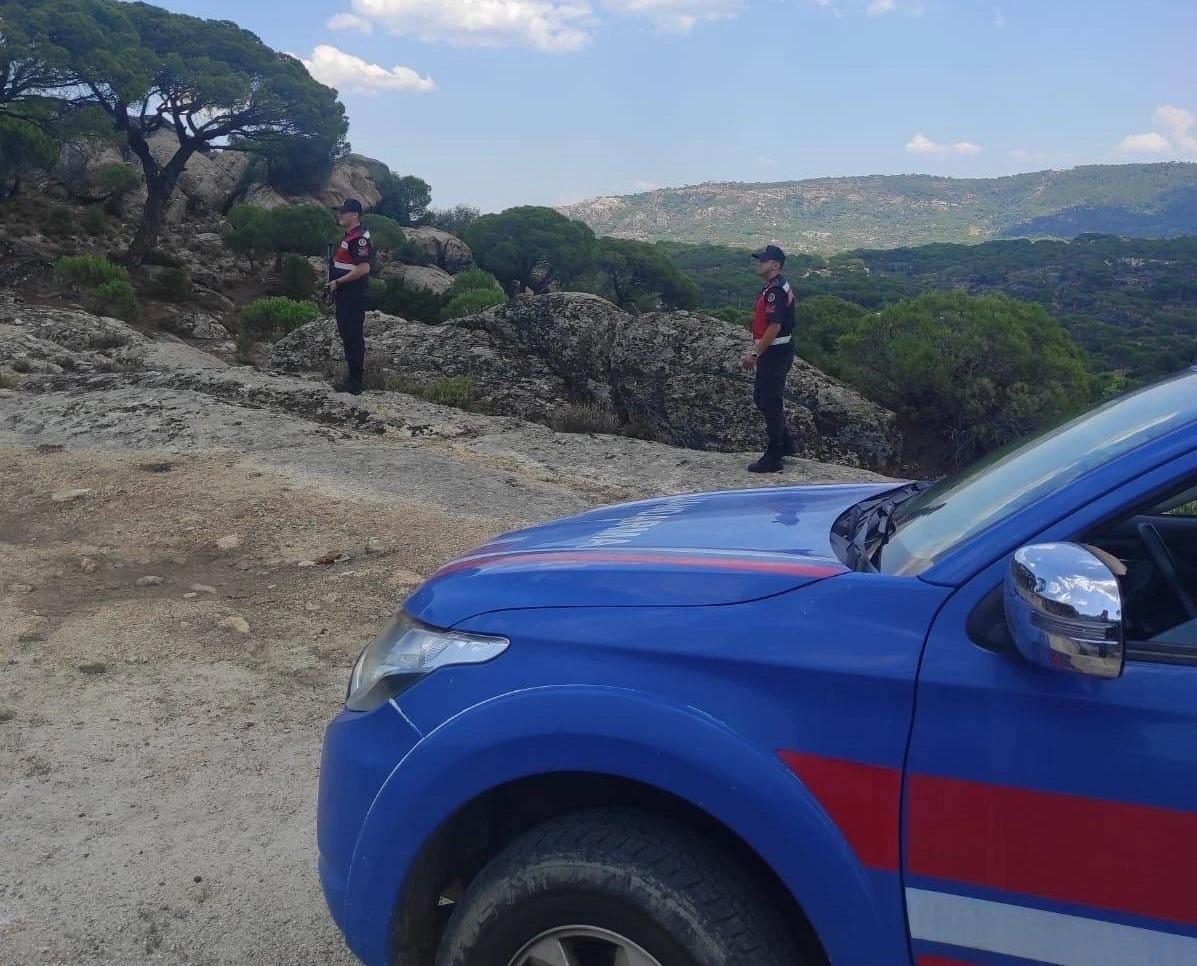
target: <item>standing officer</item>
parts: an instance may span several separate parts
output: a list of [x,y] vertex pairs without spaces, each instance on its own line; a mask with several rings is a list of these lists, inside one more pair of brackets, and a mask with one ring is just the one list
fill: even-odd
[[766,282],[755,304],[752,326],[753,350],[743,360],[744,369],[755,369],[754,403],[765,418],[768,441],[763,456],[747,467],[750,472],[759,473],[779,472],[783,467],[783,457],[797,454],[797,445],[789,431],[784,412],[783,397],[787,376],[795,357],[792,339],[795,322],[795,294],[782,274],[786,255],[777,245],[770,245],[753,256],[757,261],[757,274]]
[[337,224],[346,231],[331,264],[326,291],[335,297],[336,304],[335,311],[338,328],[343,344],[348,371],[348,378],[334,387],[337,391],[358,394],[362,392],[365,352],[364,329],[364,316],[369,304],[369,275],[374,252],[369,233],[361,223],[364,208],[357,199],[347,198],[337,211]]

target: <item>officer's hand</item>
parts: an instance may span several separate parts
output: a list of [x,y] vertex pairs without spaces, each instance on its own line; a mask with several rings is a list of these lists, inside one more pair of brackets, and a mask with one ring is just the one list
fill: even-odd
[[749,354],[742,358],[742,368],[747,371],[751,371],[755,367],[757,360],[756,356]]

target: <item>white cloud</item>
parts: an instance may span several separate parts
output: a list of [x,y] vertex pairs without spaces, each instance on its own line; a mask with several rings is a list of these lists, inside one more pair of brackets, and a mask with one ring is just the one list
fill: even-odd
[[1123,139],[1119,146],[1121,151],[1133,154],[1168,154],[1184,158],[1197,159],[1197,116],[1187,109],[1171,105],[1159,105],[1153,113],[1153,125],[1155,129],[1151,132],[1129,135]]
[[1173,143],[1183,151],[1191,154],[1197,152],[1197,139],[1192,132],[1197,124],[1197,117],[1189,110],[1170,105],[1163,105],[1156,108],[1153,117],[1154,123],[1168,131]]
[[776,166],[779,164],[778,160],[771,157],[762,156],[757,159],[759,163],[768,166]]
[[1001,29],[1005,26],[1007,22],[1004,15],[1000,9],[995,8],[994,13],[994,25]]
[[626,17],[641,17],[649,20],[660,28],[671,32],[688,33],[698,22],[728,19],[736,16],[744,8],[745,0],[602,0],[602,8],[607,12]]
[[339,13],[330,18],[326,23],[326,27],[331,30],[356,30],[368,35],[373,33],[373,27],[370,22],[352,13]]
[[1124,138],[1120,145],[1121,150],[1131,153],[1166,153],[1172,150],[1172,144],[1167,138],[1156,132],[1142,134],[1130,135]]
[[314,50],[310,59],[303,59],[303,64],[315,79],[342,92],[375,94],[381,91],[398,90],[409,90],[428,92],[436,89],[435,82],[429,77],[420,77],[417,72],[408,67],[398,66],[389,69],[373,64],[330,45],[319,45]]
[[979,145],[967,141],[956,142],[951,144],[944,144],[936,143],[918,132],[912,140],[905,145],[905,150],[909,153],[928,156],[977,155],[983,152]]
[[426,42],[444,42],[452,45],[486,47],[523,46],[546,52],[568,52],[580,49],[589,43],[595,22],[592,9],[587,0],[353,0],[354,11],[361,17],[385,27],[397,35],[414,36]]
[[877,16],[886,14],[892,12],[896,9],[896,4],[895,0],[872,0],[869,5],[867,11],[870,16]]

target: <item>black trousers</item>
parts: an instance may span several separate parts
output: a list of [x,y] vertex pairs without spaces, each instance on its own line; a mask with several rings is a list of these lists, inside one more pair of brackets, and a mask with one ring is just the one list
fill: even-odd
[[765,418],[769,449],[780,450],[790,435],[786,422],[784,411],[784,391],[787,377],[794,361],[795,353],[791,343],[783,346],[772,346],[758,358],[755,370],[754,403]]
[[361,381],[364,370],[365,345],[364,334],[364,316],[368,306],[367,295],[349,291],[337,293],[335,309],[338,331],[342,340],[350,380]]

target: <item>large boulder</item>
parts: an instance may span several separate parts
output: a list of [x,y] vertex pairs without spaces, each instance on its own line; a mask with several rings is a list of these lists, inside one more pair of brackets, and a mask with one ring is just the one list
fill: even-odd
[[7,236],[0,236],[0,288],[18,288],[28,281],[43,279],[49,275],[53,267],[51,260],[29,244]]
[[150,338],[120,320],[98,316],[83,311],[30,305],[9,299],[0,301],[0,366],[24,373],[86,373],[154,369],[167,370],[186,368],[225,368],[224,362],[169,335]]
[[[450,375],[470,378],[475,401],[486,410],[552,424],[567,404],[605,413],[645,434],[688,448],[743,452],[763,445],[763,423],[752,404],[752,376],[738,365],[748,343],[744,330],[732,324],[692,313],[663,313],[633,317],[599,297],[568,293],[524,297],[487,312],[433,327],[371,312],[366,319],[369,366],[391,371],[404,380],[425,383]],[[786,397],[788,417],[804,457],[886,470],[895,466],[901,443],[895,416],[805,362],[797,361],[789,379]],[[324,320],[299,329],[274,346],[271,367],[287,371],[325,371],[340,359],[340,346],[333,323]]]
[[471,251],[465,243],[449,233],[427,226],[404,228],[405,237],[428,258],[430,263],[451,274],[457,274],[475,268],[476,264]]
[[329,207],[337,207],[350,197],[356,198],[368,210],[377,206],[382,199],[382,195],[375,183],[371,174],[371,165],[364,163],[369,160],[350,154],[335,165],[323,192],[319,197],[319,202]]
[[451,275],[439,268],[428,266],[420,266],[391,263],[380,268],[378,277],[385,281],[397,278],[405,288],[427,291],[440,296],[452,286],[453,280]]

